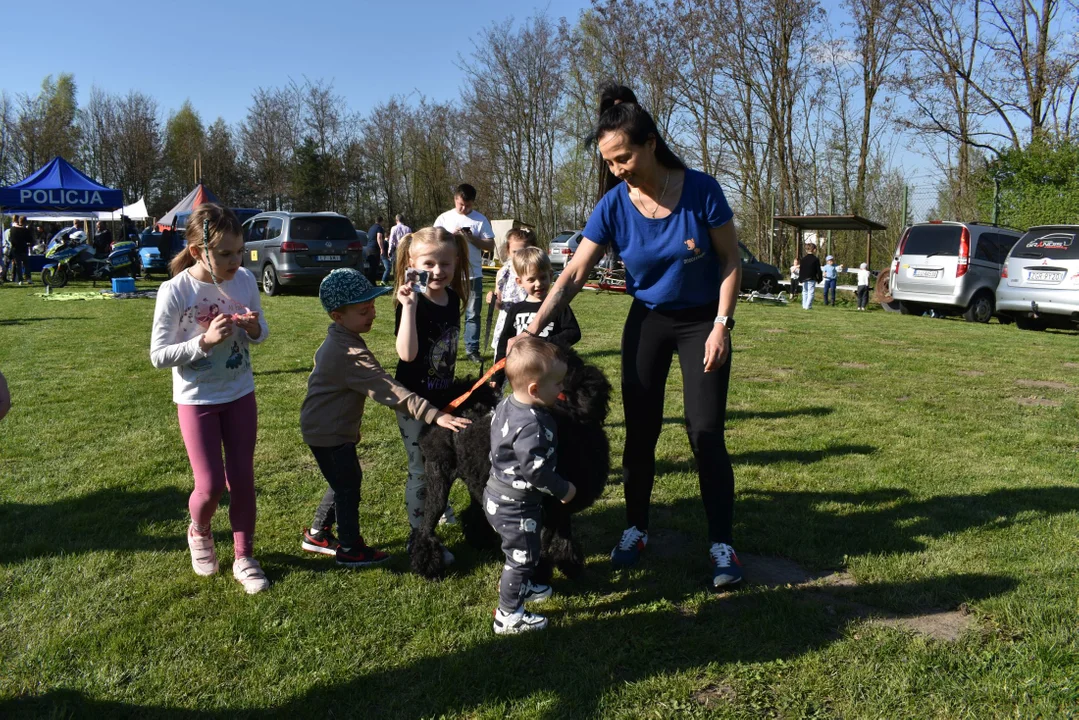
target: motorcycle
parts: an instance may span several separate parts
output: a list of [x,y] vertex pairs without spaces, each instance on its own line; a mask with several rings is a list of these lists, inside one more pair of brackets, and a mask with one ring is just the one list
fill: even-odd
[[51,239],[46,250],[46,260],[51,262],[45,265],[41,272],[41,280],[44,285],[55,288],[64,287],[70,279],[92,280],[110,280],[117,277],[133,277],[135,270],[136,243],[129,241],[116,242],[105,259],[96,257],[94,249],[89,245],[86,234],[80,230],[70,227],[60,231]]

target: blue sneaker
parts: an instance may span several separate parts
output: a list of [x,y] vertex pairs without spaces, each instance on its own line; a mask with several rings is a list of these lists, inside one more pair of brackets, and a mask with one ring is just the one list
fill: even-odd
[[636,526],[632,526],[623,532],[621,539],[618,544],[612,551],[611,556],[612,564],[617,568],[623,568],[635,565],[639,562],[641,555],[647,544],[648,537],[647,532],[638,530]]
[[743,568],[733,548],[725,543],[713,543],[710,549],[710,555],[713,568],[713,586],[719,588],[737,584],[743,580]]

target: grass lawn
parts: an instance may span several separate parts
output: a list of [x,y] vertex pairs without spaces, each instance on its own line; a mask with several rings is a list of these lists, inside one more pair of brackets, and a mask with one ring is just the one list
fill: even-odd
[[[709,592],[704,516],[682,417],[681,379],[675,369],[669,383],[649,548],[639,569],[612,574],[607,555],[625,525],[620,480],[624,433],[618,389],[609,418],[613,472],[605,497],[576,521],[589,556],[587,576],[575,583],[556,577],[556,597],[544,606],[552,627],[532,636],[496,638],[490,630],[500,558],[468,548],[456,526],[439,530],[459,560],[445,582],[429,583],[407,572],[403,449],[392,412],[369,404],[361,447],[365,478],[361,523],[366,539],[396,555],[386,567],[351,572],[300,550],[300,535],[325,487],[297,426],[311,360],[329,322],[311,294],[264,299],[272,337],[252,351],[260,413],[256,466],[259,516],[254,549],[274,585],[260,596],[246,596],[227,570],[232,546],[224,507],[214,522],[223,573],[209,580],[192,574],[184,537],[191,474],[178,430],[169,373],[152,369],[147,356],[153,300],[45,302],[32,288],[0,287],[0,366],[12,389],[14,409],[0,427],[0,717],[132,716],[449,717],[491,718],[636,717],[1065,717],[1079,714],[1079,533],[1077,337],[1067,333],[1024,333],[1013,327],[854,311],[851,304],[813,310],[742,303],[738,311],[727,437],[737,477],[735,545],[747,564],[748,587],[720,596]],[[585,293],[573,304],[585,336],[578,348],[617,382],[626,297]],[[392,369],[392,306],[384,297],[369,343]],[[916,632],[904,619],[956,609],[952,640]],[[460,507],[466,496],[459,484],[451,498]]]

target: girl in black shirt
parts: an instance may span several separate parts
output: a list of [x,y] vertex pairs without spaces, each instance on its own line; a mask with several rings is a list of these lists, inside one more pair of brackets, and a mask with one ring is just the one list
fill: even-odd
[[[396,347],[399,360],[394,378],[441,409],[451,401],[451,387],[454,379],[460,326],[461,307],[467,304],[469,292],[468,242],[460,233],[452,235],[443,228],[424,228],[403,237],[398,246],[395,280],[397,306],[395,323]],[[398,421],[408,459],[408,479],[406,485],[406,502],[411,528],[419,528],[423,517],[426,482],[423,456],[418,444],[418,436],[425,423],[398,412]],[[405,281],[405,271],[410,268],[427,271],[428,281],[422,292]],[[453,560],[446,550],[444,559],[447,563]]]

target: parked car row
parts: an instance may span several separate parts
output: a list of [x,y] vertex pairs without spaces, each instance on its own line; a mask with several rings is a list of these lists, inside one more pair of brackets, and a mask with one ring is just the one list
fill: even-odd
[[912,224],[904,233],[894,256],[889,282],[891,296],[903,314],[961,315],[970,322],[988,322],[994,315],[1003,322],[1015,321],[1020,328],[1040,330],[1049,327],[1075,328],[1079,322],[1079,226],[1041,226],[1030,228],[1027,232],[986,224],[945,221]]

